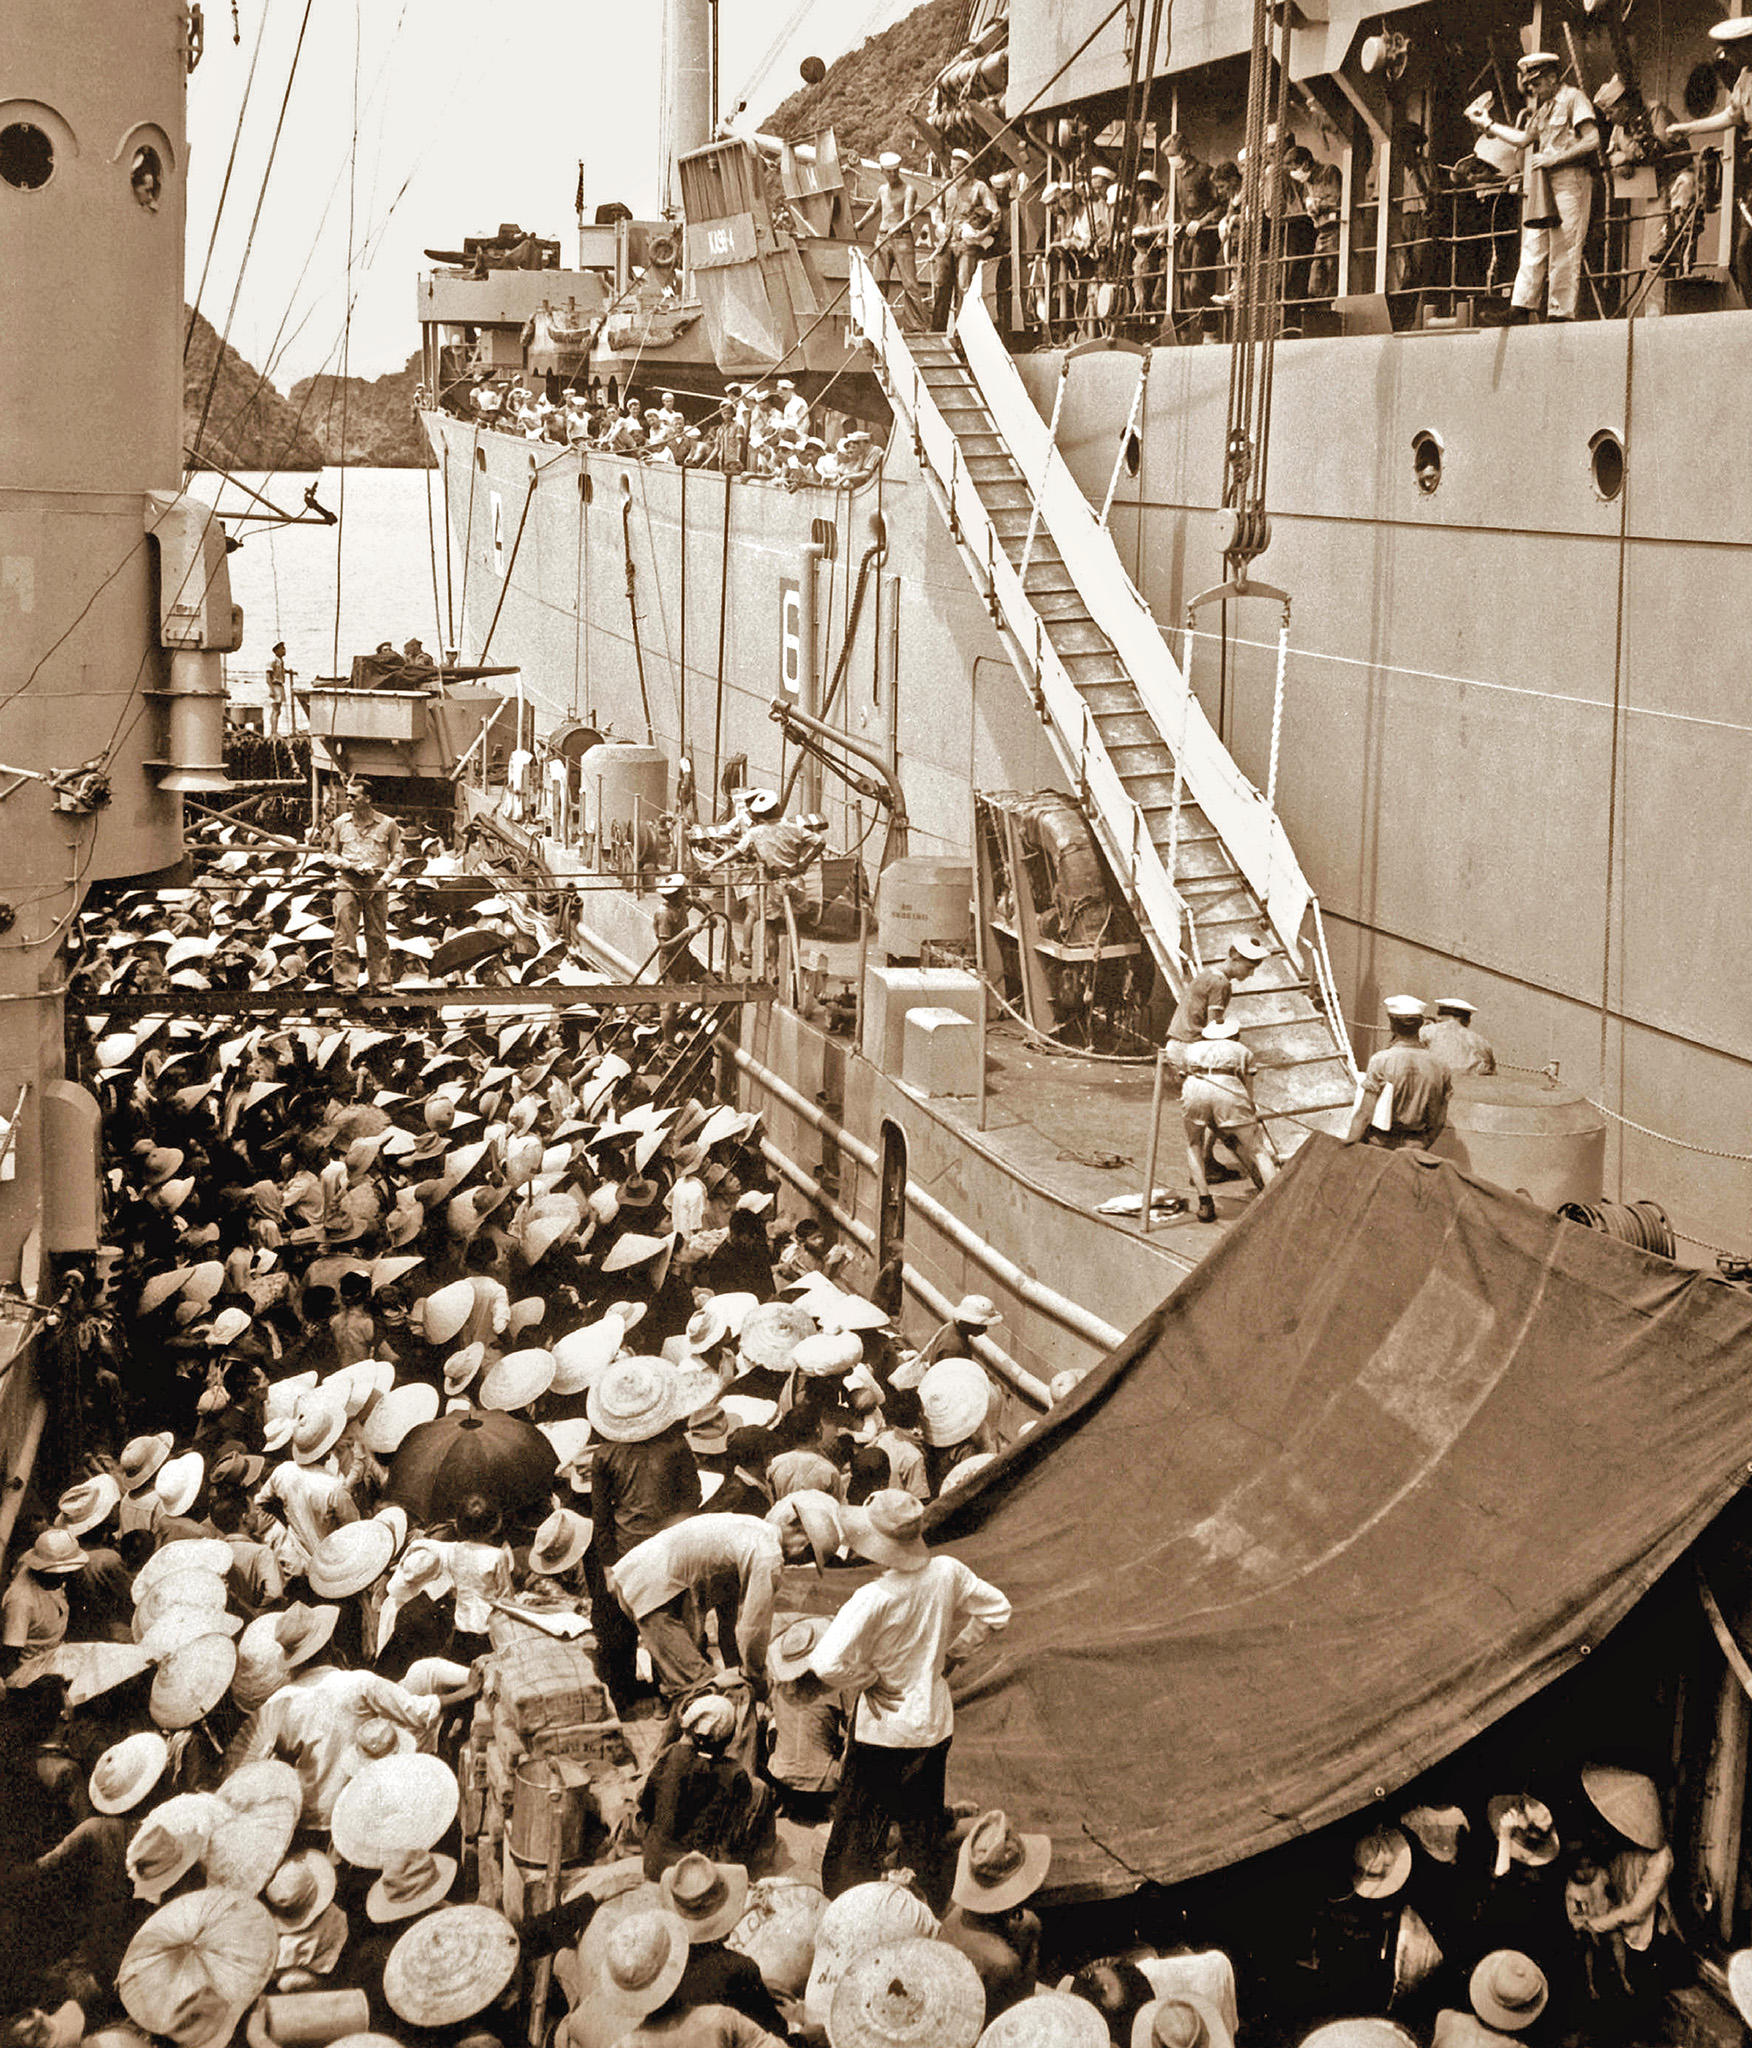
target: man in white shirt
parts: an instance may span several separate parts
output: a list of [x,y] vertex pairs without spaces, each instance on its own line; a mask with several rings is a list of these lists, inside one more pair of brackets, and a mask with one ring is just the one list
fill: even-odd
[[946,1670],[1008,1624],[1012,1611],[1007,1597],[951,1555],[930,1553],[922,1539],[923,1505],[907,1493],[887,1488],[841,1516],[849,1541],[860,1554],[886,1567],[882,1577],[855,1592],[823,1633],[810,1658],[810,1668],[828,1686],[859,1696],[823,1866],[823,1888],[829,1897],[882,1875],[884,1847],[891,1822],[900,1829],[902,1859],[922,1875],[934,1866],[944,1833],[946,1765],[954,1721]]
[[776,1592],[784,1562],[808,1559],[809,1541],[796,1525],[783,1529],[745,1514],[695,1514],[638,1543],[610,1568],[608,1581],[623,1609],[636,1624],[664,1691],[672,1697],[713,1676],[713,1666],[701,1648],[694,1618],[714,1609],[719,1615],[719,1648],[728,1659],[732,1643],[742,1671],[753,1679],[763,1679]]
[[295,1765],[304,1793],[303,1826],[327,1828],[340,1792],[370,1755],[400,1748],[393,1736],[359,1738],[366,1723],[374,1720],[411,1733],[419,1745],[430,1748],[444,1707],[442,1699],[414,1695],[392,1681],[367,1671],[347,1671],[324,1665],[299,1672],[243,1723],[227,1754],[227,1769],[274,1756]]

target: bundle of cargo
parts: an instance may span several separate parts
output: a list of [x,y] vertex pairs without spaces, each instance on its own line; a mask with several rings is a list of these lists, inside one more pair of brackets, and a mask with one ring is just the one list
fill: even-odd
[[587,1651],[577,1644],[532,1634],[485,1657],[467,1755],[467,1829],[477,1842],[482,1897],[491,1889],[514,1922],[565,1897],[564,1872],[592,1863],[622,1833],[636,1801],[639,1773],[632,1749]]

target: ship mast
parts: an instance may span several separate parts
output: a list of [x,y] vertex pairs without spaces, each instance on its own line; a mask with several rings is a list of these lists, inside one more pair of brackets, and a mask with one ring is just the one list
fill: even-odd
[[663,154],[661,204],[665,215],[678,214],[683,210],[679,159],[710,142],[715,118],[713,49],[715,40],[716,0],[664,0],[663,29],[663,101],[660,124]]

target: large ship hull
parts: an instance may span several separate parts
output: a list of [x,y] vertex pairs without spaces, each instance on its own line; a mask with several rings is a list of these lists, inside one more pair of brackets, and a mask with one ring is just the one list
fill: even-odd
[[[1365,1056],[1379,997],[1397,986],[1470,996],[1506,1065],[1559,1069],[1614,1113],[1606,1193],[1661,1199],[1693,1256],[1745,1246],[1746,1172],[1736,1134],[1752,1126],[1745,969],[1731,941],[1752,819],[1732,628],[1752,490],[1707,401],[1752,353],[1752,315],[1638,321],[1632,362],[1622,324],[1304,341],[1279,351],[1272,454],[1273,545],[1258,570],[1294,595],[1276,803],[1327,914],[1341,988]],[[590,503],[581,504],[578,457],[560,456],[523,510],[532,469],[555,451],[432,416],[460,560],[467,564],[470,646],[497,613],[490,654],[518,662],[547,717],[577,716],[693,758],[702,790],[737,752],[760,779],[785,767],[769,703],[780,687],[785,596],[809,541],[830,536],[834,560],[818,569],[819,667],[825,688],[878,512],[889,546],[864,602],[832,720],[890,750],[912,811],[915,849],[966,855],[974,789],[1064,786],[1063,773],[899,431],[879,487],[796,493],[694,473],[667,468],[588,456]],[[1132,473],[1117,442],[1134,396],[1135,358],[1094,356],[1070,365],[1058,442],[1093,503],[1121,464],[1109,526],[1165,631],[1220,570],[1213,517],[1221,473],[1229,352],[1194,348],[1155,351]],[[1274,697],[1277,608],[1253,602],[1201,620],[1191,674],[1212,721],[1260,787],[1267,781]],[[1626,448],[1626,494],[1605,498],[1594,456],[1603,434]],[[1019,363],[1041,413],[1049,413],[1060,358],[1043,352]],[[1413,444],[1428,434],[1443,458],[1439,488],[1420,488]],[[640,644],[634,649],[625,565],[630,539]]]

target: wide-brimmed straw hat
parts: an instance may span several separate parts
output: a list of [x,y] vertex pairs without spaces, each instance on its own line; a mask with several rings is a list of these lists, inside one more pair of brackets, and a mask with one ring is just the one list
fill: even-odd
[[835,1496],[820,1488],[803,1488],[783,1495],[767,1512],[764,1520],[782,1530],[790,1526],[800,1528],[808,1542],[818,1574],[848,1539],[846,1513]]
[[501,1914],[481,1905],[446,1906],[413,1924],[397,1941],[383,1967],[383,1995],[393,2011],[413,2027],[434,2028],[455,2025],[474,2016],[501,1994],[517,1967],[521,1948],[516,1931]]
[[650,1440],[672,1424],[710,1405],[717,1396],[719,1384],[715,1376],[702,1371],[680,1370],[658,1356],[637,1355],[615,1361],[590,1385],[585,1413],[598,1435],[612,1442],[640,1442]]
[[841,1510],[840,1519],[847,1541],[859,1554],[875,1562],[898,1569],[917,1570],[930,1562],[930,1553],[923,1540],[923,1505],[910,1494],[898,1488],[885,1488],[873,1493],[862,1507],[849,1506]]
[[18,1559],[19,1564],[45,1576],[69,1576],[85,1569],[90,1560],[68,1529],[52,1526],[42,1530],[33,1543]]
[[154,1479],[153,1490],[167,1514],[177,1517],[185,1516],[193,1505],[205,1480],[205,1460],[199,1452],[191,1451],[163,1463]]
[[146,1486],[170,1456],[174,1448],[174,1438],[169,1431],[133,1438],[124,1446],[117,1462],[122,1492],[132,1494]]
[[768,1676],[773,1683],[792,1683],[808,1674],[813,1651],[826,1627],[826,1618],[821,1616],[799,1617],[776,1632],[770,1641],[768,1655]]
[[298,1465],[311,1465],[327,1456],[345,1429],[348,1420],[344,1403],[319,1397],[303,1403],[295,1420],[290,1441],[294,1460]]
[[266,1612],[247,1625],[240,1643],[240,1655],[272,1649],[291,1671],[310,1661],[330,1640],[339,1617],[339,1607],[333,1604],[312,1605],[295,1601],[283,1609]]
[[204,1859],[208,1882],[252,1895],[263,1889],[286,1855],[299,1820],[304,1794],[297,1770],[278,1758],[265,1758],[237,1766],[219,1788],[208,1850]]
[[559,1395],[569,1395],[587,1390],[618,1354],[627,1331],[622,1317],[610,1312],[583,1328],[559,1338],[551,1349],[555,1369],[550,1391]]
[[361,1592],[375,1581],[388,1567],[397,1549],[396,1533],[388,1523],[373,1518],[339,1526],[321,1539],[309,1559],[305,1574],[313,1591],[325,1600],[336,1601]]
[[136,1586],[132,1624],[135,1641],[140,1641],[169,1613],[182,1609],[218,1616],[226,1608],[228,1594],[227,1579],[218,1572],[200,1570],[179,1573],[159,1580],[142,1591]]
[[262,1892],[262,1900],[282,1935],[301,1933],[312,1926],[334,1900],[338,1876],[331,1858],[312,1846],[286,1858],[272,1874]]
[[781,1371],[787,1369],[796,1347],[816,1332],[817,1326],[806,1308],[794,1302],[775,1301],[760,1304],[746,1314],[738,1338],[738,1358],[741,1369],[757,1367]]
[[988,1418],[991,1400],[991,1384],[983,1368],[974,1359],[946,1358],[932,1364],[919,1382],[918,1395],[923,1415],[923,1432],[926,1444],[940,1448],[956,1446],[974,1436]]
[[133,1581],[133,1598],[138,1605],[148,1593],[170,1578],[188,1572],[199,1572],[222,1577],[232,1569],[234,1561],[229,1545],[221,1539],[212,1537],[188,1537],[166,1541],[143,1563]]
[[531,1570],[546,1577],[569,1571],[582,1557],[592,1541],[593,1525],[590,1519],[567,1508],[558,1508],[548,1515],[537,1531],[530,1549],[529,1560]]
[[1110,2036],[1104,2015],[1085,1999],[1067,1991],[1045,1991],[1021,2000],[992,2020],[980,2037],[979,2048],[1109,2048]]
[[148,1701],[151,1717],[160,1729],[173,1730],[190,1727],[214,1708],[230,1686],[237,1664],[237,1645],[229,1635],[207,1632],[171,1651],[157,1667]]
[[1358,1838],[1354,1844],[1351,1889],[1357,1896],[1374,1899],[1392,1896],[1404,1886],[1412,1868],[1412,1853],[1409,1841],[1399,1828],[1390,1826],[1374,1830]]
[[1742,1949],[1730,1955],[1727,1962],[1727,1979],[1731,1997],[1742,2019],[1748,2026],[1752,2026],[1752,1950]]
[[[1234,2048],[1233,2035],[1221,2015],[1209,2000],[1196,1993],[1181,1991],[1150,2001],[1134,2016],[1130,2048]],[[1359,2041],[1356,2048],[1377,2048],[1375,2043]],[[1343,2048],[1342,2040],[1328,2043],[1328,2048]],[[1340,2027],[1356,2023],[1341,2021]]]
[[77,1537],[90,1532],[107,1520],[117,1509],[121,1496],[120,1484],[112,1474],[105,1472],[75,1484],[60,1495],[57,1504],[57,1523],[71,1535]]
[[479,1406],[511,1413],[524,1408],[549,1391],[557,1370],[554,1354],[545,1348],[526,1348],[511,1352],[496,1360],[485,1375],[478,1391]]
[[1556,1860],[1562,1846],[1549,1807],[1527,1794],[1493,1796],[1486,1804],[1487,1826],[1497,1846],[1495,1875],[1502,1876],[1511,1862],[1518,1862],[1540,1868]]
[[1545,2009],[1549,1994],[1546,1977],[1534,1959],[1517,1950],[1503,1949],[1486,1954],[1474,1968],[1469,1983],[1469,1998],[1477,2015],[1488,2026],[1511,2033],[1528,2028]]
[[1580,1777],[1587,1797],[1610,1826],[1636,1846],[1652,1853],[1666,1846],[1666,1831],[1658,1792],[1652,1780],[1640,1773],[1619,1767],[1591,1764],[1584,1766]]
[[946,1942],[916,1937],[854,1956],[834,1991],[827,2026],[830,2048],[949,2048],[975,2048],[985,2022],[985,1992],[981,1978],[968,1958]]
[[790,1368],[807,1377],[841,1377],[863,1360],[862,1340],[852,1331],[835,1332],[823,1331],[801,1341],[791,1353]]
[[366,1763],[341,1791],[331,1816],[331,1836],[336,1853],[355,1866],[384,1869],[398,1856],[435,1847],[455,1818],[461,1796],[452,1770],[437,1757],[415,1753],[392,1755]]
[[426,1851],[411,1851],[397,1858],[370,1887],[366,1901],[366,1915],[374,1924],[389,1924],[421,1914],[447,1897],[460,1867],[455,1857]]
[[660,1883],[664,1904],[683,1923],[689,1943],[696,1945],[721,1940],[741,1918],[749,1888],[749,1874],[743,1865],[716,1862],[699,1852],[688,1852],[663,1874]]
[[382,1457],[392,1456],[412,1429],[437,1417],[441,1395],[428,1383],[417,1381],[394,1387],[380,1398],[361,1424],[361,1434],[368,1449]]
[[963,1909],[986,1914],[999,1914],[1018,1906],[1040,1889],[1050,1865],[1052,1852],[1051,1836],[1022,1834],[1013,1827],[1003,1809],[994,1809],[980,1815],[961,1843],[953,1889],[953,1901]]
[[140,1731],[107,1748],[93,1766],[88,1785],[88,1797],[95,1812],[115,1816],[132,1810],[155,1786],[169,1763],[169,1748],[163,1736],[155,1731]]
[[603,1998],[626,2013],[639,2017],[654,2011],[671,1998],[686,1970],[689,1948],[687,1929],[674,1913],[661,1909],[630,1913],[617,1924],[604,1943],[598,1989]]

